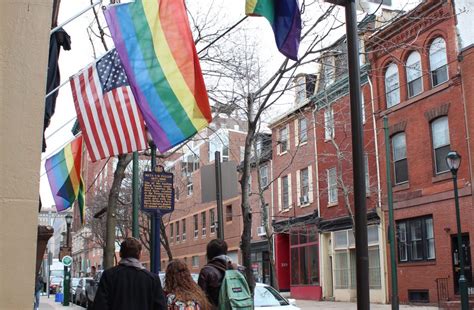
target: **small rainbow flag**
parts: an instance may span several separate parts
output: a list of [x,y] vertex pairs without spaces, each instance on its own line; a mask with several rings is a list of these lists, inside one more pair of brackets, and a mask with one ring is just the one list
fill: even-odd
[[301,22],[301,16],[297,0],[246,0],[246,7],[245,9],[246,15],[253,16],[264,16],[271,24],[274,34],[276,43],[279,50],[282,54],[291,59],[296,61],[298,57],[298,50],[301,39],[301,31],[302,27]]
[[84,223],[84,186],[81,174],[82,144],[82,135],[74,140],[63,149],[46,160],[45,167],[51,189],[56,206],[57,211],[60,212],[71,207],[75,200],[77,199],[81,218],[81,223]]
[[134,2],[114,5],[107,8],[104,12],[116,48],[129,79],[130,85],[143,115],[147,128],[160,152],[164,152],[187,139],[209,124],[212,118],[207,93],[189,24],[183,0],[138,0]]

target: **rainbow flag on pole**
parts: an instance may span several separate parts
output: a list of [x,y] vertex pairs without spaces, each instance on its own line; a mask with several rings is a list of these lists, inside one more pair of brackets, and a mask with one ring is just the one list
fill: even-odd
[[207,126],[212,118],[207,93],[186,12],[184,0],[137,0],[133,2],[109,6],[104,12],[117,51],[127,74],[129,82],[144,118],[147,128],[160,152],[164,152],[191,137],[201,129]]
[[301,31],[302,27],[301,22],[301,16],[297,0],[246,0],[246,15],[255,16],[264,16],[271,24],[274,34],[276,43],[279,50],[282,54],[291,59],[296,61],[298,57],[298,50],[301,39]]
[[84,186],[81,174],[82,146],[82,135],[74,140],[63,149],[46,160],[45,167],[51,189],[56,206],[57,211],[60,212],[71,207],[74,202],[77,198],[82,224],[84,221]]

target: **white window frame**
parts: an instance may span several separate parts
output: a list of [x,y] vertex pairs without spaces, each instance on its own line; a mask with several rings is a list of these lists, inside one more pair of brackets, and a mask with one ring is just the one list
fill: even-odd
[[[449,147],[450,145],[449,122],[447,115],[441,117],[437,118],[431,122],[430,127],[431,125],[431,134],[433,150],[433,155],[435,171],[435,174],[439,174],[450,171],[446,164],[446,170],[439,170],[438,163],[436,154],[438,149]],[[437,126],[443,126],[445,130],[442,130],[445,136],[444,142],[440,143],[436,143],[437,140],[435,136],[437,134],[441,134],[436,129]],[[445,160],[444,158],[441,160]]]
[[332,167],[334,168],[327,169],[327,174],[328,194],[328,204],[332,205],[338,203],[338,193],[337,176],[337,172],[336,167]]
[[[300,144],[301,145],[308,142],[308,134],[307,121],[306,117],[302,116],[304,117],[299,118],[297,122],[298,126],[297,128],[298,138],[296,143]],[[304,129],[303,131],[302,126],[303,122],[305,125],[304,124]]]
[[215,209],[210,209],[209,212],[210,229],[210,232],[211,234],[215,233],[216,224],[215,221]]
[[[447,56],[446,41],[441,37],[436,37],[432,42],[429,49],[429,55],[430,71],[431,83],[432,87],[436,87],[448,81],[449,79],[449,74]],[[446,71],[446,79],[442,81],[438,81],[435,85],[433,76],[441,69],[443,69],[443,66]]]
[[[405,65],[406,67],[407,87],[408,97],[411,98],[417,96],[423,92],[423,78],[422,69],[421,56],[419,52],[414,51],[409,54]],[[415,85],[415,83],[419,83],[419,91],[412,90],[412,85]]]
[[[290,145],[288,144],[290,143],[289,138],[289,126],[288,124],[283,127],[279,128],[278,133],[279,140],[278,141],[278,153],[280,154],[284,154],[288,152],[289,148]],[[283,149],[283,145],[284,145],[285,145],[285,149]],[[283,136],[283,132],[285,132],[284,137]],[[285,144],[283,144],[283,142],[284,140]]]
[[199,256],[195,255],[197,256],[192,256],[192,267],[195,268],[199,268]]
[[303,75],[298,77],[295,79],[295,104],[298,105],[302,104],[306,99],[306,77],[307,76]]
[[[395,63],[391,63],[387,68],[384,78],[385,82],[385,86],[386,102],[387,108],[392,107],[400,103],[400,88],[399,73],[397,65]],[[397,96],[391,96],[392,94]]]
[[182,236],[181,240],[184,241],[186,241],[186,219],[182,219]]
[[263,188],[268,185],[268,165],[265,164],[265,165],[260,166],[260,170],[259,172],[260,178],[260,182],[261,188]]
[[193,217],[194,233],[194,238],[197,239],[199,235],[199,218],[198,214],[195,214]]
[[335,135],[334,113],[332,107],[327,107],[324,112],[324,122],[325,136],[325,140],[327,141],[333,139],[334,139]]

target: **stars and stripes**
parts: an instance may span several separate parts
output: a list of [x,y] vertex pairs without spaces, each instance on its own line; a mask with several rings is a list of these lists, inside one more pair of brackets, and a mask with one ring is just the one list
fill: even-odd
[[128,84],[127,78],[115,48],[97,61],[70,78],[70,82],[76,110],[88,151],[93,162],[105,158],[120,154],[129,153],[146,149],[146,137],[143,118]]

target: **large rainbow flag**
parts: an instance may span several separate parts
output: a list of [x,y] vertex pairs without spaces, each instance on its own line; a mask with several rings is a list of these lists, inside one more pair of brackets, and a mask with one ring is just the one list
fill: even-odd
[[298,56],[298,50],[301,39],[301,31],[302,27],[301,22],[301,16],[297,0],[246,0],[246,15],[255,16],[264,16],[271,24],[274,34],[276,43],[279,50],[282,54],[291,59],[296,61]]
[[147,128],[161,153],[184,141],[209,124],[212,118],[207,93],[186,12],[184,0],[137,0],[133,2],[109,6],[104,12],[114,43],[126,72],[133,92],[143,115]]
[[82,144],[82,135],[74,140],[63,149],[46,160],[45,167],[51,189],[56,206],[57,211],[60,212],[71,207],[74,202],[77,198],[82,224],[84,221],[84,186],[81,174]]

